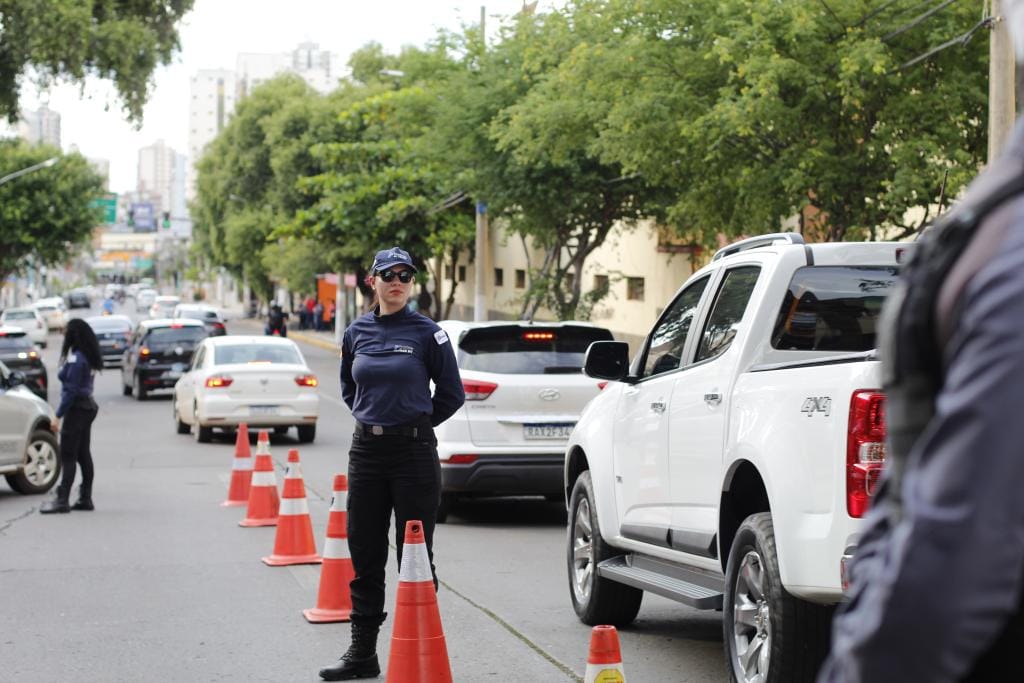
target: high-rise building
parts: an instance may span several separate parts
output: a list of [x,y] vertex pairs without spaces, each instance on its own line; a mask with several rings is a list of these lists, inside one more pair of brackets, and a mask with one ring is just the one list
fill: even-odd
[[186,183],[186,197],[190,200],[194,197],[195,189],[194,166],[201,157],[206,146],[224,128],[235,106],[235,76],[233,71],[221,69],[207,69],[198,71],[191,79],[191,97],[189,107],[189,146],[188,155],[191,161],[188,165],[188,177]]
[[61,144],[61,116],[58,112],[51,110],[45,104],[36,110],[21,110],[18,131],[19,136],[31,144],[48,144],[59,148]]
[[95,157],[88,157],[87,160],[92,167],[94,171],[102,177],[104,190],[109,192],[110,174],[110,161],[107,159]]

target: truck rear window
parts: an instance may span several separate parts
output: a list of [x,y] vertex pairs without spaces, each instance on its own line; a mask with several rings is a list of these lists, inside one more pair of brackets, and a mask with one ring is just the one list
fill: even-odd
[[540,374],[579,373],[582,368],[586,351],[591,342],[613,340],[611,332],[603,328],[577,327],[525,327],[516,325],[470,329],[458,345],[458,364],[461,369],[487,372],[511,374]]
[[889,266],[811,266],[798,269],[792,279],[775,324],[771,341],[773,347],[780,350],[857,352],[875,349],[878,318],[885,298],[896,282],[899,269]]

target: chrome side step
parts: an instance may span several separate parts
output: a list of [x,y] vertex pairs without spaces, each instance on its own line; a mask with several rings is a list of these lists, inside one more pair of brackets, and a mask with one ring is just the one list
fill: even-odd
[[657,594],[699,609],[721,609],[723,605],[724,578],[712,574],[686,568],[655,558],[634,554],[614,557],[600,563],[597,568],[600,576],[627,585]]

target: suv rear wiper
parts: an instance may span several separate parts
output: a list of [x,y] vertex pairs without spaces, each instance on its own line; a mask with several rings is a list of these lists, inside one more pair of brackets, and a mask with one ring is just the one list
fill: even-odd
[[574,374],[582,372],[582,367],[578,366],[548,366],[544,368],[544,374]]

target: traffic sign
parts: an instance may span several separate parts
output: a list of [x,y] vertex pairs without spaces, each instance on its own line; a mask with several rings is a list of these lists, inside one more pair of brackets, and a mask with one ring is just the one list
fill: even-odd
[[106,193],[103,197],[94,199],[90,202],[90,206],[97,208],[101,208],[103,212],[103,223],[112,224],[116,223],[117,193]]

